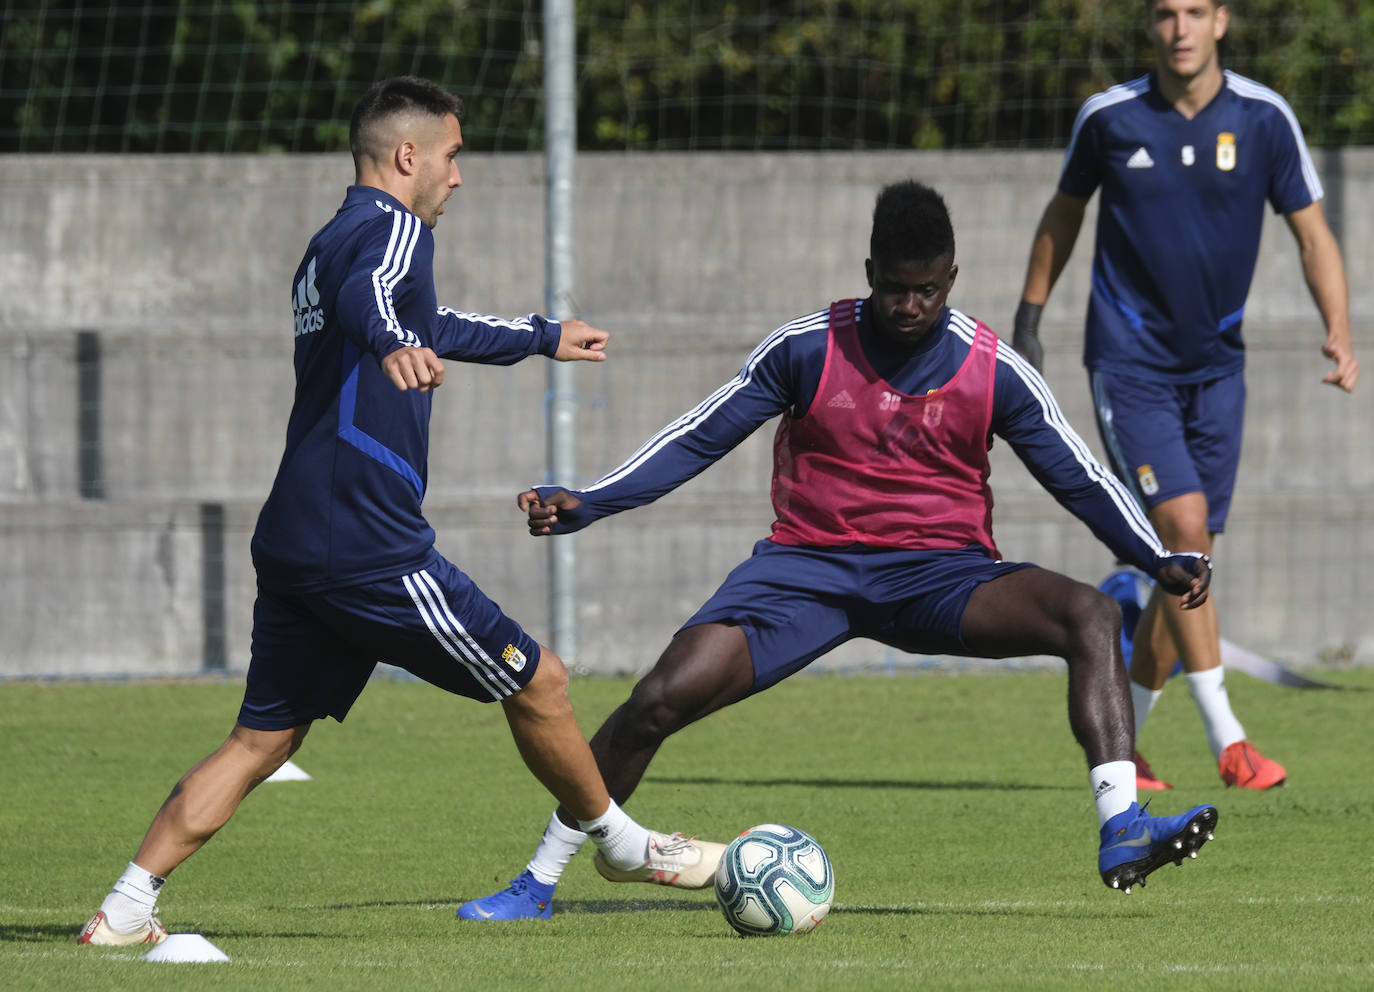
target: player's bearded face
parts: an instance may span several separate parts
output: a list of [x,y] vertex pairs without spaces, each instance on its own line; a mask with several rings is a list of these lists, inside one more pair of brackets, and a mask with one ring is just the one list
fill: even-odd
[[957,274],[957,267],[950,256],[943,256],[932,260],[894,262],[881,259],[869,259],[866,263],[868,281],[872,290],[871,303],[875,326],[879,333],[890,340],[914,343],[920,340],[940,317]]
[[461,127],[456,118],[450,115],[444,118],[441,126],[436,126],[426,138],[416,174],[415,194],[412,212],[431,228],[435,227],[439,215],[443,213],[446,200],[462,182],[456,161],[456,156],[462,145]]

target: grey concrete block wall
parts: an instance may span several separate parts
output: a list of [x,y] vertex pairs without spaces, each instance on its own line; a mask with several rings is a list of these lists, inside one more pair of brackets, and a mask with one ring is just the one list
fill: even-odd
[[[225,647],[230,668],[246,666],[254,587],[247,539],[279,458],[292,391],[289,280],[308,237],[335,209],[352,174],[346,157],[10,157],[0,158],[0,333],[0,546],[5,584],[0,596],[0,675],[197,671],[204,651],[198,504],[225,504]],[[861,295],[873,196],[883,183],[913,175],[943,190],[955,220],[961,270],[952,302],[1004,332],[1015,308],[1031,234],[1055,181],[1057,153],[991,153],[582,156],[577,162],[577,302],[586,318],[613,331],[611,362],[577,369],[579,482],[590,481],[628,456],[643,439],[729,378],[773,327],[843,296]],[[1269,217],[1247,314],[1250,402],[1239,492],[1218,555],[1223,631],[1234,640],[1293,663],[1374,653],[1369,495],[1374,479],[1374,384],[1349,397],[1322,385],[1321,327],[1282,219]],[[766,427],[719,464],[659,504],[605,522],[579,536],[580,666],[593,671],[639,671],[767,529],[772,427]],[[513,494],[544,476],[546,363],[537,359],[509,369],[453,366],[435,401],[428,509],[442,549],[538,637],[547,638],[546,544],[524,536]],[[463,154],[464,182],[436,231],[439,302],[461,309],[510,315],[543,309],[543,166],[538,156]],[[1004,444],[994,448],[997,536],[1003,551],[1094,582],[1112,565],[1109,553],[1041,491]],[[1374,150],[1319,154],[1349,272],[1359,355],[1374,323],[1374,224],[1356,208],[1374,193]],[[1098,450],[1079,352],[1092,236],[1093,213],[1046,312],[1047,376],[1072,424]],[[101,342],[101,500],[80,500],[76,334],[93,330]],[[851,645],[829,660],[847,667],[885,658],[879,646]]]
[[0,675],[42,675],[193,674],[203,669],[202,560],[198,505],[171,501],[88,501],[54,499],[0,505],[0,607],[3,611],[4,638],[0,646]]

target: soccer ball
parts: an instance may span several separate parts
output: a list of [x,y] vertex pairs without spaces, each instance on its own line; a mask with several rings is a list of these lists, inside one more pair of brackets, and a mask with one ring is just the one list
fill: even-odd
[[834,874],[825,850],[815,839],[795,827],[765,823],[745,831],[728,845],[715,874],[715,895],[726,921],[742,936],[768,936],[810,932],[825,919],[833,903]]

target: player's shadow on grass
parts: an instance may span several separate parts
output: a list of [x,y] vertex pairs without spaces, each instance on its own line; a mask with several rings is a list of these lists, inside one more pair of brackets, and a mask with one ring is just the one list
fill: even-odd
[[[627,913],[673,910],[683,911],[706,910],[717,911],[714,900],[626,898],[615,900],[557,900],[554,912],[558,915]],[[431,909],[451,907],[454,913],[458,907],[476,895],[440,899],[372,901],[328,904],[320,908],[331,910],[349,911],[371,908]]]
[[[1039,918],[1101,920],[1103,913],[1102,906],[1085,899],[1081,904],[1028,902],[1022,903],[976,905],[956,905],[940,904],[909,906],[857,906],[836,904],[832,910],[831,919],[854,915],[886,917],[897,916],[924,917],[971,917],[975,918],[1004,917],[1023,919]],[[1128,911],[1125,915],[1145,915],[1143,908],[1140,912]]]
[[186,929],[200,934],[212,942],[223,939],[299,939],[322,940],[352,940],[358,938],[358,934],[344,934],[332,932],[287,930],[268,930],[239,927],[223,930],[205,927],[188,927]]
[[684,785],[737,785],[751,788],[773,786],[800,786],[811,788],[907,789],[925,791],[1076,791],[1080,786],[1019,782],[906,780],[880,779],[829,779],[778,778],[708,777],[673,777],[647,776],[645,781],[657,783]]
[[438,898],[403,900],[380,900],[356,902],[327,904],[318,907],[327,910],[351,910],[371,908],[435,909],[451,905],[455,908],[466,900],[459,898],[456,902],[450,897]]
[[69,938],[74,945],[81,932],[81,925],[53,923],[28,925],[6,924],[0,925],[0,943],[11,942],[44,942],[56,939]]
[[[834,916],[931,917],[1099,919],[1103,908],[1086,899],[1082,904],[1015,903],[963,904],[959,905],[939,904],[907,906],[835,905]],[[662,911],[719,913],[714,899],[685,897],[680,899],[665,898],[585,899],[557,900],[553,916],[629,914]],[[369,901],[325,905],[324,909],[346,911],[369,908],[420,908],[457,907],[473,897],[459,897],[440,899]],[[0,928],[0,940],[15,939],[41,940],[74,933],[69,927]],[[255,933],[237,930],[221,934],[205,931],[206,937],[322,937],[322,934]],[[6,930],[33,930],[32,936],[15,938],[6,934]]]
[[[32,942],[37,943],[69,940],[74,946],[81,931],[80,926],[62,923],[27,925],[0,925],[0,944],[8,943]],[[237,928],[223,931],[202,928],[197,930],[208,939],[235,938],[293,938],[326,939],[333,935],[319,932],[283,931],[260,931]],[[140,950],[140,945],[131,945],[123,950]],[[145,953],[150,947],[142,947]]]
[[603,914],[634,913],[660,911],[707,911],[718,913],[718,908],[714,899],[706,900],[641,899],[629,898],[614,900],[557,900],[554,909],[554,915]]
[[[832,920],[848,916],[902,917],[985,917],[1080,919],[1100,919],[1101,907],[1085,902],[1081,905],[1064,905],[1037,903],[998,905],[933,905],[881,907],[877,906],[847,906],[840,904],[834,906]],[[586,914],[618,914],[660,911],[693,911],[720,912],[714,900],[625,899],[621,900],[561,900],[555,904],[554,916]]]

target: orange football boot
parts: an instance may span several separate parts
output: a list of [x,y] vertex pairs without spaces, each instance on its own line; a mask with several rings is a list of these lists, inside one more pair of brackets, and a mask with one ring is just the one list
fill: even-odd
[[1227,785],[1245,789],[1262,790],[1282,785],[1286,779],[1286,771],[1283,766],[1265,757],[1246,739],[1227,746],[1222,753],[1218,762],[1219,775]]

